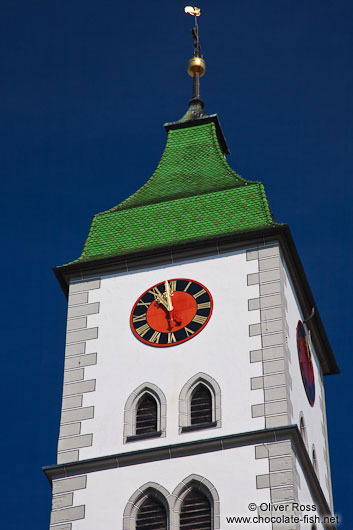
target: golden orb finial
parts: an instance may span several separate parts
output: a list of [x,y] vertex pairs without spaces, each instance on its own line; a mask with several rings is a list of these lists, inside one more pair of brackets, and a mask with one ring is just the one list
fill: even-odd
[[197,56],[193,56],[188,62],[187,69],[188,73],[192,78],[196,73],[197,75],[198,73],[201,78],[203,76],[206,70],[206,64],[203,58]]

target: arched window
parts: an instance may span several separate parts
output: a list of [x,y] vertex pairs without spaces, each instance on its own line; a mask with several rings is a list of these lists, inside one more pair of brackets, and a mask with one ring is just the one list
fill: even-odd
[[124,443],[159,436],[164,437],[166,434],[166,412],[167,410],[166,399],[162,391],[155,385],[151,383],[143,383],[131,393],[126,403],[124,410]]
[[165,507],[153,494],[149,494],[145,500],[140,504],[136,519],[136,530],[167,530],[168,520],[167,513]]
[[194,487],[187,494],[184,498],[181,506],[180,517],[180,530],[194,530],[198,529],[203,530],[211,530],[212,526],[212,511],[210,502],[208,499],[198,488]]
[[212,422],[212,396],[210,391],[204,384],[200,383],[192,391],[190,403],[191,414],[191,425],[198,425]]
[[312,448],[312,463],[317,476],[318,476],[318,464],[316,452],[314,445]]
[[305,445],[308,450],[308,445],[306,429],[303,415],[301,414],[299,423],[299,427],[302,438]]
[[170,497],[175,500],[171,510],[172,515],[171,528],[179,528],[179,530],[219,530],[220,526],[220,505],[218,493],[214,485],[205,477],[193,474],[183,479],[183,480],[174,490]]
[[122,530],[168,530],[173,526],[170,522],[171,508],[171,497],[168,491],[160,484],[152,482],[148,482],[137,489],[131,496],[125,507],[123,518]]
[[181,391],[179,398],[179,433],[208,428],[221,427],[221,391],[217,382],[211,377],[204,373],[198,373],[187,381]]
[[150,394],[146,392],[146,393],[142,395],[138,402],[136,412],[136,435],[138,435],[157,432],[157,403],[154,397]]

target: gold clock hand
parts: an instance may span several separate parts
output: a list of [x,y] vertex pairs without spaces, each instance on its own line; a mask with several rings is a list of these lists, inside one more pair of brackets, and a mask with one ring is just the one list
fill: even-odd
[[168,310],[168,304],[167,302],[162,295],[158,294],[155,294],[155,301],[162,305]]
[[170,286],[168,280],[166,280],[165,283],[165,294],[164,292],[167,302],[167,306],[166,306],[168,311],[172,311],[173,310],[173,306],[171,300],[171,291]]

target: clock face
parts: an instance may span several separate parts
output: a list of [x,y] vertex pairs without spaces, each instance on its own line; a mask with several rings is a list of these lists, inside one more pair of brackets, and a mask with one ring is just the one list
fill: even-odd
[[131,312],[130,323],[132,331],[137,338],[147,344],[160,347],[172,346],[189,340],[199,333],[207,324],[211,316],[213,305],[212,296],[205,286],[195,281],[187,279],[173,279],[161,282],[147,289],[136,302]]
[[303,323],[299,320],[297,327],[297,345],[299,361],[302,379],[308,400],[311,406],[313,406],[315,401],[315,386],[314,373],[312,361],[311,350],[307,335]]

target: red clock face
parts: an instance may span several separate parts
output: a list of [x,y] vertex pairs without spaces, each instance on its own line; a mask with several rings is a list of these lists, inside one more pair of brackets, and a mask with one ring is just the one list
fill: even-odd
[[130,323],[132,331],[137,338],[147,344],[160,347],[172,346],[189,340],[199,333],[207,324],[211,316],[213,305],[212,296],[206,287],[195,281],[187,279],[174,279],[164,281],[151,287],[142,294],[135,304],[131,312]]
[[308,400],[311,406],[313,406],[315,401],[315,386],[314,373],[312,361],[310,348],[306,332],[303,323],[299,320],[297,327],[297,345],[299,361],[302,379]]

